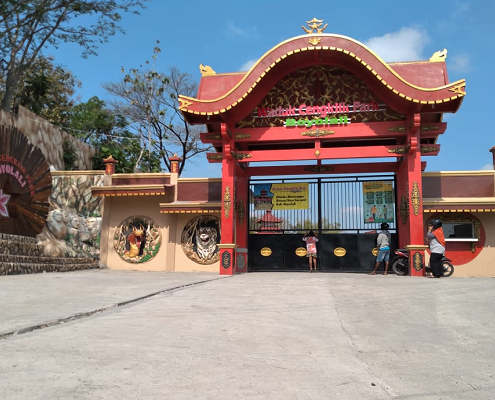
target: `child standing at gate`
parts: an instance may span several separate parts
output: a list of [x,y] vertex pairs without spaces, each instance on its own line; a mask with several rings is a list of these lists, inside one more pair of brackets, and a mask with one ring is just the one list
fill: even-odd
[[388,271],[390,252],[391,235],[388,230],[389,230],[389,223],[381,223],[381,231],[378,235],[377,240],[378,253],[373,271],[368,274],[371,275],[376,275],[377,270],[380,264],[383,262],[385,263],[385,269],[382,275],[387,275]]
[[302,240],[306,242],[306,248],[307,252],[306,255],[308,258],[309,262],[309,266],[310,272],[316,271],[317,269],[317,251],[316,244],[318,241],[318,239],[315,233],[314,233],[312,229],[310,232],[304,235]]

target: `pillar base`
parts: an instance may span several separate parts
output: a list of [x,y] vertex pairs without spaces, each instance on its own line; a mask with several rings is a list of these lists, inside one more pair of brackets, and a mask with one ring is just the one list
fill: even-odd
[[219,275],[234,275],[235,255],[236,244],[218,244],[218,248],[220,249],[220,268]]
[[409,256],[410,272],[411,276],[418,276],[425,277],[426,273],[424,259],[425,251],[429,247],[425,245],[407,245],[406,248],[409,252]]
[[234,273],[236,274],[245,273],[247,272],[248,258],[248,249],[246,248],[236,248],[235,270]]

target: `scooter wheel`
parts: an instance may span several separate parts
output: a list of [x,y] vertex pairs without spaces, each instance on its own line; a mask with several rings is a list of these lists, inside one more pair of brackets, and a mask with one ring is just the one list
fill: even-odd
[[443,261],[443,277],[450,277],[454,272],[454,268],[452,264],[446,261]]
[[391,267],[393,271],[396,275],[404,276],[408,274],[408,264],[407,260],[399,259],[392,262]]

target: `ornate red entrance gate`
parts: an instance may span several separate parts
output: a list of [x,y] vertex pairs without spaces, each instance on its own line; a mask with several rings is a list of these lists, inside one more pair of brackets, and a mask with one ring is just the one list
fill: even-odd
[[248,72],[217,75],[210,67],[202,66],[202,77],[198,98],[180,96],[181,111],[189,123],[206,125],[207,131],[201,137],[203,142],[212,144],[216,152],[208,155],[208,161],[222,163],[222,198],[220,275],[247,271],[248,224],[245,219],[248,200],[248,181],[250,177],[312,175],[320,176],[371,173],[391,173],[396,175],[397,227],[400,247],[409,247],[413,261],[412,275],[424,276],[424,237],[421,172],[427,166],[421,157],[437,155],[440,149],[437,139],[446,129],[446,123],[442,122],[443,112],[457,112],[465,94],[465,80],[449,83],[446,71],[445,57],[435,54],[427,61],[408,63],[385,63],[366,46],[348,37],[323,33],[322,20],[308,21],[307,34],[283,42],[266,53]]
[[[310,230],[318,234],[318,270],[323,271],[355,272],[372,270],[375,260],[376,233],[382,221],[390,224],[394,247],[396,243],[395,224],[394,177],[390,175],[383,176],[333,177],[304,179],[298,178],[274,180],[260,179],[250,179],[248,248],[249,271],[296,271],[309,269],[302,236]],[[375,207],[378,212],[374,219],[368,215]],[[294,207],[298,198],[308,201]],[[380,189],[384,187],[390,188],[390,192],[385,193]],[[378,188],[373,191],[367,191],[370,187]],[[303,191],[295,192],[301,187]]]

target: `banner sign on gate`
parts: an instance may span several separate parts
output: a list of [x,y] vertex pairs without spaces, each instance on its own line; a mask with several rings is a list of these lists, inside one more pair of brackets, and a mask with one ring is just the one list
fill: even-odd
[[255,184],[253,188],[254,194],[254,210],[276,210],[299,209],[309,209],[309,183],[304,183],[290,182],[288,183],[260,184]]
[[394,222],[394,216],[393,187],[392,182],[371,181],[373,182],[363,182],[364,219],[364,223],[373,223]]

